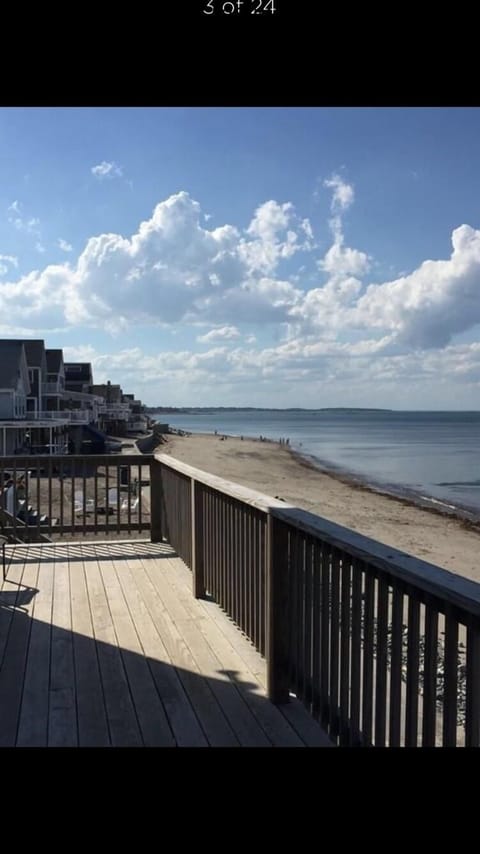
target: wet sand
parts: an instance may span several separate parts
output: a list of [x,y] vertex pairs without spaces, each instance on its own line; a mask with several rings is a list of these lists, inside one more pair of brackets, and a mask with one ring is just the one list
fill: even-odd
[[356,482],[350,482],[345,478],[322,472],[287,448],[276,443],[230,437],[224,441],[213,435],[192,435],[184,437],[170,436],[156,448],[158,452],[169,454],[193,466],[273,496],[281,497],[290,503],[420,558],[480,582],[480,531],[469,529],[461,520],[419,507],[407,500],[380,494]]

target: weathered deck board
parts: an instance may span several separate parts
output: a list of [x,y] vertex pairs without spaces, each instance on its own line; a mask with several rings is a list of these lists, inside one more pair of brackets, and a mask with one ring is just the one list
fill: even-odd
[[283,708],[273,707],[265,697],[263,660],[233,623],[213,603],[192,599],[190,573],[168,546],[138,541],[108,543],[74,543],[11,548],[8,578],[0,590],[0,741],[1,745],[160,746],[297,746],[327,743],[321,730],[296,701]]
[[[224,612],[213,602],[209,600],[196,600],[203,615],[216,622],[227,639],[236,646],[238,645],[238,637],[239,631],[231,619],[226,618]],[[255,678],[262,686],[266,688],[266,662],[257,652],[251,642],[247,638],[247,642],[237,647],[237,651]],[[172,583],[177,591],[181,602],[195,601],[192,597],[192,573],[182,561],[172,576]]]
[[32,624],[33,600],[28,594],[35,588],[38,572],[38,562],[12,567],[2,593],[3,600],[2,611],[2,619],[4,607],[13,611],[5,646],[3,662],[0,674],[0,746],[15,746],[17,737],[18,722],[21,705],[30,634]]
[[[169,690],[161,689],[169,719],[179,745],[186,746],[205,746],[209,744],[216,746],[238,746],[238,742],[216,705],[211,692],[195,665],[188,648],[167,611],[156,585],[152,583],[147,573],[139,573],[133,569],[138,593],[153,625],[162,641],[170,666],[161,673],[162,682],[169,681]],[[178,680],[178,686],[171,686],[173,672]],[[194,724],[196,717],[198,730],[196,734]],[[136,565],[129,563],[129,568]],[[157,568],[156,575],[161,575]],[[172,693],[172,687],[177,689]]]
[[112,746],[142,746],[143,742],[131,696],[112,620],[108,602],[101,575],[98,561],[91,559],[85,561],[84,565],[89,599],[104,694],[105,705],[109,727]]
[[121,587],[114,562],[102,561],[100,567],[122,657],[143,740],[146,746],[173,746],[173,737],[158,693],[138,634]]
[[69,565],[72,617],[73,643],[77,691],[77,712],[79,745],[91,747],[103,746],[110,743],[110,739],[97,651],[94,634],[83,561],[72,561]]
[[54,563],[40,562],[36,586],[38,591],[33,600],[33,616],[22,703],[17,740],[17,746],[46,746],[48,742],[48,728],[50,668],[51,635]]
[[70,584],[68,562],[62,558],[58,559],[55,551],[51,647],[51,657],[48,734],[48,745],[58,747],[72,747],[78,744],[75,677],[73,655],[73,635],[71,623]]
[[[222,672],[221,662],[215,658],[213,662],[203,660],[201,666],[197,661],[196,644],[202,637],[193,621],[182,607],[175,608],[176,600],[169,589],[166,576],[172,571],[170,561],[164,561],[162,565],[166,568],[163,573],[156,572],[153,566],[145,565],[145,571],[156,594],[166,606],[171,605],[177,617],[177,623],[172,619],[170,611],[165,610],[162,617],[167,647],[170,649],[174,663],[181,666],[180,674],[186,691],[198,709],[199,692],[207,693],[209,704],[209,716],[215,714],[218,723],[227,734],[230,728],[235,734],[234,743],[250,746],[269,746],[268,741],[236,691],[232,691],[228,678]],[[230,737],[224,746],[232,743]],[[188,641],[186,627],[190,630]],[[204,681],[207,675],[209,684]],[[210,740],[211,745],[217,743]],[[192,634],[195,640],[192,644]],[[178,612],[182,618],[178,619]],[[205,730],[208,734],[209,728]]]
[[[207,644],[219,663],[215,676],[219,676],[219,667],[229,685],[237,688],[250,713],[250,728],[260,726],[263,732],[260,743],[267,744],[302,747],[303,743],[278,709],[266,700],[264,690],[256,684],[257,680],[235,648],[216,627],[212,627],[201,615],[204,613],[199,600],[194,600],[186,584],[191,585],[191,579],[187,576],[182,580],[179,572],[170,572],[165,574],[165,581],[170,588],[172,598],[182,598],[190,619],[181,624],[182,634],[191,638],[193,656],[198,659],[204,673],[212,660],[207,652]],[[241,634],[232,624],[235,634],[235,641],[243,640]],[[199,640],[193,636],[195,632],[200,635]],[[244,649],[245,645],[241,642],[240,646]]]

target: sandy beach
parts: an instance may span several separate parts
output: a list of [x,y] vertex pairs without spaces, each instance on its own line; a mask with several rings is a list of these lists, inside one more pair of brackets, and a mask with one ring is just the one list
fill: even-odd
[[480,532],[466,528],[460,520],[423,509],[403,500],[379,494],[366,487],[345,481],[320,471],[284,446],[271,442],[229,437],[225,442],[216,436],[206,435],[166,436],[166,442],[157,447],[158,452],[169,454],[193,466],[273,496],[277,496],[295,505],[430,562],[480,582]]

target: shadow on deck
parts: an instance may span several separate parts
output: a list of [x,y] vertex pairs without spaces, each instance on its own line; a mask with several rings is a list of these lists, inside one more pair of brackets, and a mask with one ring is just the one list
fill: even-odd
[[190,572],[169,546],[139,541],[102,543],[74,543],[19,546],[8,548],[9,570],[0,592],[0,746],[312,746],[325,746],[330,743],[320,727],[296,699],[282,707],[273,706],[265,697],[265,662],[225,614],[212,602],[192,598]]

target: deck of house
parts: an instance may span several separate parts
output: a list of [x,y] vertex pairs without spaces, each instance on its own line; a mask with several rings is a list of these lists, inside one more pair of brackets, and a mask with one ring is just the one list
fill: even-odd
[[[480,746],[480,585],[283,502],[194,468],[167,455],[124,454],[53,457],[0,457],[0,486],[4,484],[0,509],[0,543],[6,542],[8,572],[0,591],[0,746],[324,746]],[[32,508],[26,519],[9,512],[6,497]],[[4,485],[12,480],[13,494]]]
[[7,546],[8,575],[0,591],[0,746],[293,746],[324,746],[330,743],[319,725],[293,696],[288,704],[275,706],[266,697],[266,662],[236,626],[213,601],[192,597],[192,573],[169,545],[131,539],[126,542],[79,542]]

